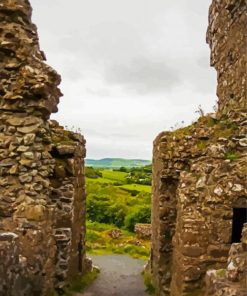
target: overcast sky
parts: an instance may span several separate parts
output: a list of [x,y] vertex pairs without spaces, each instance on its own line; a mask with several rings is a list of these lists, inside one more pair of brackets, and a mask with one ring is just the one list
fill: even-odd
[[196,112],[200,104],[206,112],[211,112],[216,100],[216,71],[208,65],[210,52],[205,40],[207,26],[208,10],[211,0],[71,0],[30,0],[33,7],[33,21],[38,27],[41,49],[45,51],[48,63],[56,69],[62,77],[61,89],[64,95],[59,105],[59,112],[51,116],[63,125],[81,129],[87,141],[87,158],[119,157],[152,159],[152,142],[159,132],[167,130],[183,121],[188,125],[199,116]]

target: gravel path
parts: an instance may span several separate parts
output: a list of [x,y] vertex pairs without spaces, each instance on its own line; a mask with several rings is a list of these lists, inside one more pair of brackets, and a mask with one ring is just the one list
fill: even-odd
[[149,295],[145,290],[145,286],[142,279],[141,272],[145,263],[144,261],[135,259],[125,255],[105,255],[101,256],[91,256],[93,260],[93,264],[100,267],[101,271],[96,281],[81,294],[77,294],[76,296],[144,296]]

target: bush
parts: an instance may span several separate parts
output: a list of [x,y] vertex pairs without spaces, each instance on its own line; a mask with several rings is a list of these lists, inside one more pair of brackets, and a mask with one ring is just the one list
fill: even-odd
[[99,195],[89,194],[87,198],[87,217],[89,220],[107,224],[113,224],[117,226],[118,227],[122,227],[124,224],[124,220],[127,212],[127,208],[124,204],[118,203],[108,195]]
[[92,179],[96,179],[100,177],[102,177],[102,173],[97,169],[95,169],[92,167],[86,167],[85,170],[85,176]]
[[138,207],[125,217],[124,225],[126,229],[133,232],[135,227],[135,224],[140,223],[151,223],[151,210],[150,206],[146,205],[142,206],[140,206]]

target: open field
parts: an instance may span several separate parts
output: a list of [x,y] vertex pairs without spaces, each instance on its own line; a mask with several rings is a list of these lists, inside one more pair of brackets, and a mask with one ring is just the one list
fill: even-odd
[[116,181],[126,182],[126,175],[127,177],[128,173],[124,172],[108,170],[101,170],[102,176],[103,174],[103,179],[111,180]]
[[151,186],[147,185],[135,184],[127,184],[119,186],[121,188],[132,191],[145,192],[151,193]]

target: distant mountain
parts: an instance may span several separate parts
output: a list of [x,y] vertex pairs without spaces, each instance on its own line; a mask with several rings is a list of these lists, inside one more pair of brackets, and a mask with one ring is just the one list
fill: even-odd
[[92,159],[87,159],[85,160],[85,164],[86,166],[90,166],[98,168],[113,168],[128,167],[126,168],[135,167],[139,167],[152,164],[150,163],[152,162],[148,160],[136,159],[132,159],[114,158],[106,158],[98,160]]

